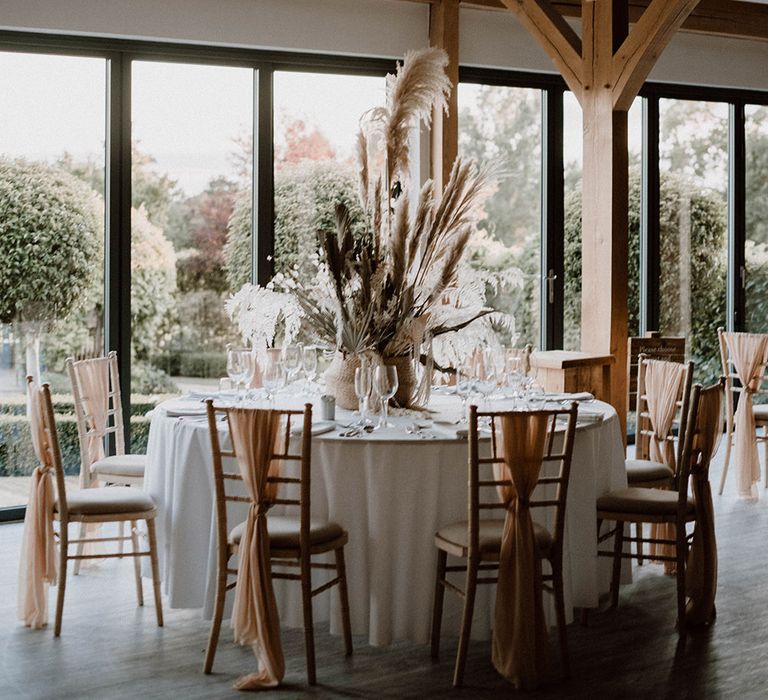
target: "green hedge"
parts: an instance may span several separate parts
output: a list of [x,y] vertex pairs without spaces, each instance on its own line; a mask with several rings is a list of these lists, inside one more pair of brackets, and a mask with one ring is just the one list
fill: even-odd
[[217,378],[226,376],[226,352],[181,352],[177,351],[157,355],[152,358],[152,364],[161,369],[171,376],[210,378]]
[[[142,417],[160,402],[173,396],[172,394],[153,394],[149,395],[139,394],[132,394],[130,413],[131,417]],[[0,401],[0,416],[26,416],[26,398],[24,394],[20,393],[4,397]],[[59,416],[74,415],[74,408],[72,396],[68,394],[52,394],[52,400],[55,414]]]
[[[28,421],[24,415],[0,415],[0,476],[25,476],[31,474],[37,464],[32,447]],[[66,474],[77,475],[80,470],[80,455],[76,421],[74,415],[59,415],[56,419],[63,464]],[[131,416],[131,452],[142,453],[146,452],[150,422],[147,417]]]

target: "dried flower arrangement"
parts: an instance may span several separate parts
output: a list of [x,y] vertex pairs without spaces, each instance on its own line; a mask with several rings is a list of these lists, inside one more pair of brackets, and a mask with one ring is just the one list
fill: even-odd
[[[372,354],[390,361],[407,357],[420,348],[422,339],[454,334],[482,319],[481,335],[488,335],[492,321],[513,329],[514,320],[485,306],[486,276],[470,271],[464,256],[481,214],[482,204],[493,188],[494,168],[457,158],[441,194],[431,180],[426,182],[412,207],[409,182],[411,130],[422,121],[429,123],[433,110],[446,109],[451,85],[445,71],[447,56],[442,50],[430,48],[409,52],[395,74],[388,76],[387,105],[364,113],[357,139],[358,192],[365,215],[361,233],[354,234],[348,208],[340,203],[335,210],[335,230],[320,232],[320,252],[312,258],[317,271],[309,281],[292,274],[276,276],[271,286],[294,299],[301,311],[302,322],[320,344],[336,348],[344,358]],[[410,388],[398,395],[399,404],[412,401]],[[377,173],[375,163],[384,163]]]

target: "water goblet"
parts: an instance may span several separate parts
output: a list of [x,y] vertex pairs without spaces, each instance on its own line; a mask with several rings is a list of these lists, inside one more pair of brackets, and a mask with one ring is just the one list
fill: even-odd
[[310,388],[317,373],[318,360],[316,348],[312,346],[307,346],[302,349],[302,369],[306,380],[305,389],[305,393],[307,394],[311,393]]
[[372,375],[370,366],[364,362],[361,366],[355,369],[354,386],[356,395],[358,399],[360,416],[359,425],[364,426],[367,424],[368,404],[372,386]]
[[388,402],[395,394],[399,385],[397,370],[396,366],[390,365],[378,365],[374,371],[374,383],[381,400],[381,414],[378,426],[380,428],[390,427],[388,420]]
[[266,392],[267,399],[270,405],[273,403],[275,394],[280,387],[283,379],[283,370],[282,363],[274,358],[270,357],[267,361],[262,378],[263,385]]
[[292,383],[302,364],[302,351],[301,346],[294,344],[284,346],[282,361],[287,375],[286,380],[288,385]]
[[468,401],[473,389],[474,379],[474,374],[471,367],[466,365],[462,365],[457,368],[456,373],[456,392],[461,400],[461,416],[459,422],[464,423],[467,421],[467,407]]
[[227,374],[232,383],[235,388],[237,400],[240,401],[240,394],[239,390],[240,384],[244,381],[247,371],[245,364],[246,360],[242,348],[238,348],[228,345],[227,348]]

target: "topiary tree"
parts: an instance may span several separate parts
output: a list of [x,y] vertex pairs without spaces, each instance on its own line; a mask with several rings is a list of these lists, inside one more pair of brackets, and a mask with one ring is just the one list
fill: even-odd
[[[716,330],[725,317],[725,301],[726,295],[725,262],[726,212],[722,198],[714,193],[692,187],[684,178],[667,173],[661,179],[660,223],[661,227],[661,266],[660,293],[662,301],[660,331],[665,332],[681,332],[688,337],[690,359],[694,360],[699,381],[710,382],[720,375],[720,364],[716,340]],[[574,193],[566,200],[565,223],[565,315],[573,320],[571,335],[565,339],[565,347],[578,347],[581,312],[581,199],[579,193]],[[629,254],[628,258],[629,306],[629,333],[635,336],[639,331],[639,313],[640,209],[641,187],[640,178],[635,174],[630,178],[629,199]],[[686,293],[693,302],[688,308],[681,294],[681,255],[687,246],[691,267]],[[690,232],[689,242],[681,241],[680,234],[683,229]]]
[[0,298],[0,323],[20,322],[25,339],[27,373],[39,378],[39,351],[41,334],[53,321],[67,316],[81,307],[99,272],[98,255],[103,228],[97,195],[79,180],[62,170],[40,163],[0,158],[0,279],[3,283]]
[[[287,270],[304,260],[309,252],[317,249],[316,231],[333,229],[335,222],[335,205],[341,203],[349,207],[353,220],[360,220],[362,213],[357,198],[355,177],[351,166],[327,160],[319,161],[306,161],[286,166],[276,173],[274,202],[275,268],[278,272]],[[225,266],[230,289],[237,289],[251,279],[251,204],[250,193],[240,193],[229,223],[228,237],[224,249]]]
[[174,308],[174,295],[176,287],[176,255],[171,242],[165,237],[162,229],[150,222],[142,205],[139,209],[132,209],[131,246],[131,312],[133,351],[137,360],[148,360],[151,353],[156,352],[161,343],[163,330],[170,321],[170,315]]

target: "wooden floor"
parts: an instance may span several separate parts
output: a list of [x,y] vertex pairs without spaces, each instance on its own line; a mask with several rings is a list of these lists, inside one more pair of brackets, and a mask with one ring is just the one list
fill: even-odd
[[[575,623],[569,627],[573,680],[559,682],[557,655],[552,660],[554,682],[536,693],[518,694],[527,698],[768,698],[768,492],[761,491],[762,500],[755,504],[740,502],[730,493],[716,499],[720,573],[717,623],[709,632],[689,638],[686,647],[679,648],[675,625],[674,580],[663,575],[659,566],[647,565],[635,570],[635,583],[623,588],[619,609],[592,613],[587,627]],[[239,697],[230,685],[239,674],[255,669],[251,651],[233,646],[226,625],[212,677],[200,673],[209,628],[197,611],[166,610],[166,628],[156,628],[152,606],[136,608],[130,560],[104,562],[68,583],[62,637],[54,641],[51,630],[29,631],[15,621],[16,581],[21,525],[0,525],[0,698],[177,698],[181,700]],[[355,638],[355,656],[345,660],[341,640],[318,628],[318,687],[306,687],[301,633],[284,630],[287,672],[285,689],[259,694],[263,698],[475,698],[517,695],[491,668],[489,643],[473,643],[468,660],[465,689],[453,692],[450,683],[456,640],[445,639],[440,663],[431,663],[427,646],[403,643],[384,649],[368,647],[363,638]]]

